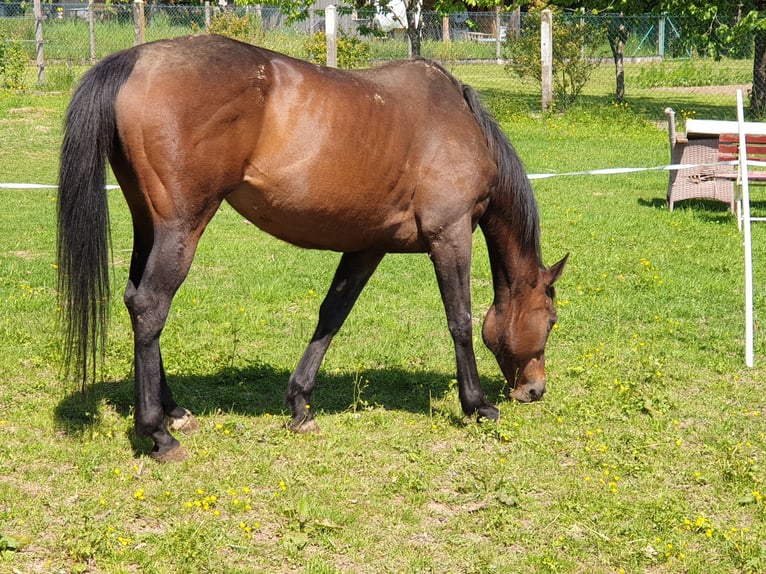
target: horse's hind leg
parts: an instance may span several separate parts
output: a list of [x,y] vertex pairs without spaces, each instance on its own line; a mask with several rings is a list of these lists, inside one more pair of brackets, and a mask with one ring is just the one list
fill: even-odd
[[329,290],[320,308],[318,322],[315,332],[298,365],[289,380],[285,403],[291,408],[292,420],[289,428],[297,432],[310,432],[318,429],[310,407],[310,397],[315,384],[315,378],[323,358],[334,336],[338,331],[347,317],[362,290],[385,254],[376,252],[360,252],[358,253],[346,253],[342,257]]
[[161,355],[159,340],[166,321],[173,297],[188,273],[201,232],[180,231],[185,227],[180,225],[171,227],[153,226],[141,227],[142,220],[134,215],[135,240],[129,280],[125,293],[125,302],[131,318],[134,336],[135,374],[135,428],[137,436],[150,436],[155,443],[151,456],[161,461],[176,461],[186,458],[187,453],[169,432],[165,420],[167,416],[176,430],[191,430],[197,424],[189,412],[176,404],[166,378]]

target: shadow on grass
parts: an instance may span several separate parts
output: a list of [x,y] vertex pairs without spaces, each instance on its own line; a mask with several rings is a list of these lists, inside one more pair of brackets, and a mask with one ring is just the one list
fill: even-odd
[[[432,399],[443,399],[456,383],[450,373],[396,368],[365,369],[357,374],[352,372],[328,373],[320,371],[312,398],[312,403],[319,413],[320,423],[322,413],[333,414],[350,410],[356,401],[363,401],[367,404],[381,406],[388,410],[397,410],[427,415],[432,410]],[[177,403],[201,417],[221,411],[246,416],[261,416],[267,414],[287,414],[284,397],[290,372],[260,363],[255,363],[242,368],[226,368],[214,373],[169,375],[169,381]],[[100,382],[90,387],[85,395],[78,391],[64,397],[55,408],[56,423],[65,434],[78,435],[90,431],[96,421],[100,420],[103,404],[109,405],[122,417],[132,417],[133,403],[133,380],[124,380]],[[482,380],[485,392],[491,401],[497,401],[504,390],[504,381],[499,377]],[[137,454],[147,454],[151,449],[151,442],[137,437],[131,431],[128,438]],[[460,410],[456,396],[454,410]],[[453,424],[459,424],[461,419],[454,417]]]
[[[675,203],[675,211],[687,210],[692,211],[700,220],[712,223],[727,223],[736,224],[735,215],[731,213],[728,204],[714,200],[696,199],[690,199]],[[640,206],[652,209],[667,209],[667,202],[665,198],[660,198],[656,197],[648,199],[639,199],[638,202]],[[755,215],[761,215],[761,213],[766,213],[766,201],[751,201],[751,212]]]

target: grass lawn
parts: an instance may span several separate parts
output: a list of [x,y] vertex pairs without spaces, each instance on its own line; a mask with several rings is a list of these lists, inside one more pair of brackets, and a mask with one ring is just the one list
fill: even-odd
[[[491,353],[482,346],[478,321],[492,301],[489,265],[480,232],[475,235],[473,286],[478,362],[485,389],[502,410],[501,422],[477,424],[462,417],[457,396],[453,352],[430,263],[426,256],[387,256],[327,354],[313,402],[322,433],[297,437],[284,429],[288,419],[282,400],[288,377],[311,334],[321,300],[339,258],[337,254],[299,250],[267,237],[225,206],[207,229],[190,275],[178,293],[163,338],[164,361],[178,401],[199,416],[201,431],[182,440],[192,457],[179,465],[159,465],[143,455],[149,445],[132,434],[132,336],[120,295],[126,278],[131,236],[128,211],[118,191],[111,192],[115,299],[104,378],[84,399],[73,385],[59,380],[54,255],[55,191],[0,190],[0,483],[0,572],[47,572],[554,573],[733,573],[766,571],[766,339],[756,329],[756,368],[745,368],[742,237],[723,203],[681,202],[671,214],[664,205],[668,173],[651,171],[624,175],[555,178],[533,181],[541,211],[543,250],[548,265],[571,252],[569,264],[557,286],[559,318],[547,350],[548,392],[542,402],[524,406],[503,400],[504,382]],[[452,71],[482,91],[531,173],[563,172],[623,166],[660,166],[670,159],[662,109],[669,105],[700,117],[734,118],[733,94],[628,87],[629,105],[612,105],[608,67],[587,86],[584,103],[563,115],[541,115],[535,89],[490,66],[455,66]],[[12,94],[0,93],[0,180],[54,183],[66,94]],[[756,320],[766,307],[766,231],[754,225]]]

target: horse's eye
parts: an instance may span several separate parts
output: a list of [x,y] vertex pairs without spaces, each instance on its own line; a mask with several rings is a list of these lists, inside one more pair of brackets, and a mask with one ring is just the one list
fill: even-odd
[[546,292],[546,295],[553,301],[555,301],[555,287],[553,286],[549,286]]

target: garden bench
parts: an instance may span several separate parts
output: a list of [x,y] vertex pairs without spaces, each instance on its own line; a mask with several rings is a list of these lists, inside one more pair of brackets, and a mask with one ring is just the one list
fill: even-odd
[[[486,43],[492,43],[496,42],[497,38],[495,34],[484,33],[472,31],[464,32],[464,37],[469,40],[477,42]],[[505,42],[507,33],[507,26],[500,26],[500,42],[503,43]]]
[[[686,134],[677,134],[675,126],[675,112],[670,108],[666,108],[671,155],[671,164],[693,166],[686,169],[670,169],[667,195],[668,207],[672,212],[675,202],[690,199],[707,199],[720,201],[729,205],[731,211],[735,214],[738,198],[735,188],[738,180],[738,166],[720,163],[739,160],[739,146],[738,123],[734,121],[691,119],[686,120]],[[766,161],[766,123],[754,122],[745,122],[744,127],[748,152],[748,159],[752,161]],[[766,183],[766,172],[753,171],[749,173],[748,181],[754,183]]]

